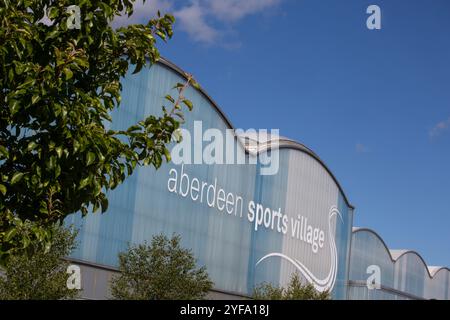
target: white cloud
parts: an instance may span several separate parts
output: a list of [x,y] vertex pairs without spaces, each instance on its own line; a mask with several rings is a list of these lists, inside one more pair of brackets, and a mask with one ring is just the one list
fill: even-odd
[[144,5],[141,0],[135,3],[135,7],[134,14],[129,18],[126,16],[117,17],[114,21],[112,26],[116,27],[136,23],[144,23],[153,16],[159,10],[163,13],[172,12],[177,19],[176,25],[182,32],[186,32],[193,41],[209,44],[218,43],[227,48],[235,48],[238,41],[233,41],[230,46],[230,41],[223,41],[228,31],[233,28],[233,24],[252,14],[256,14],[273,7],[279,4],[283,0],[192,0],[188,1],[164,0],[147,0]]
[[200,6],[199,2],[194,2],[189,6],[182,8],[174,13],[174,14],[178,21],[183,31],[187,32],[194,41],[202,42],[209,44],[213,43],[219,36],[219,31],[209,25],[206,21],[207,12],[204,7]]
[[370,149],[368,147],[361,143],[356,143],[355,147],[355,151],[358,153],[369,153],[370,151]]
[[[193,40],[210,44],[223,37],[223,31],[217,27],[212,26],[212,22],[221,22],[222,27],[231,28],[232,24],[244,18],[249,15],[258,13],[281,2],[281,0],[192,0],[190,5],[182,8],[175,12],[175,16],[180,19],[180,29],[188,33]],[[223,47],[230,47],[226,42],[222,42]],[[231,47],[236,47],[233,44]]]
[[209,7],[213,15],[218,19],[226,21],[235,21],[243,18],[248,15],[254,14],[262,11],[270,7],[272,7],[280,3],[281,0],[208,0],[205,5]]
[[435,125],[429,132],[429,134],[430,138],[434,138],[442,134],[442,133],[450,128],[450,118],[447,118],[449,119],[440,122]]
[[173,6],[172,1],[168,0],[146,0],[145,3],[141,0],[137,0],[134,5],[134,10],[133,14],[130,18],[125,14],[122,15],[115,18],[112,24],[114,28],[131,24],[143,23],[144,24],[148,22],[152,18],[156,16],[158,10],[163,14],[168,12],[172,10]]

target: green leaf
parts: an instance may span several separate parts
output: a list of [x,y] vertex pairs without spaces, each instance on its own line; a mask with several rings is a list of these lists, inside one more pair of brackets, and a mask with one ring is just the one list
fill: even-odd
[[166,40],[166,36],[163,32],[159,31],[156,31],[156,33],[161,39],[165,41]]
[[56,157],[52,156],[51,156],[48,161],[47,164],[48,169],[51,170],[54,168],[55,168],[56,164]]
[[107,211],[108,207],[108,199],[105,197],[104,196],[101,200],[101,212],[103,213]]
[[0,184],[0,192],[4,195],[5,195],[7,191],[6,187],[2,184]]
[[200,90],[200,84],[199,86],[198,82],[194,81],[193,80],[191,84],[195,89]]
[[16,228],[12,228],[8,230],[5,234],[4,241],[8,242],[9,241],[16,235],[17,231],[17,229]]
[[45,39],[48,40],[56,37],[60,32],[60,31],[56,29],[57,30],[54,30],[50,32],[47,34]]
[[183,122],[184,120],[184,115],[180,112],[176,112],[175,115],[179,117]]
[[63,149],[60,145],[59,147],[56,147],[55,150],[57,154],[58,158],[62,158],[61,157],[63,153]]
[[87,68],[89,67],[89,63],[88,60],[80,58],[75,58],[74,61],[80,66]]
[[192,111],[193,107],[193,105],[191,101],[187,99],[185,99],[184,98],[183,103],[188,107],[189,111]]
[[10,112],[11,110],[11,115],[13,115],[17,113],[19,111],[20,105],[18,100],[13,100],[10,104],[9,102]]
[[9,156],[9,153],[6,147],[1,145],[0,146],[0,154],[1,154],[6,158],[10,157]]
[[171,156],[170,151],[166,148],[164,148],[164,154],[166,158],[166,160],[168,163],[171,159]]
[[184,87],[184,84],[182,83],[178,83],[172,88],[175,89],[180,89]]
[[28,236],[24,236],[26,237],[23,237],[23,244],[22,248],[24,249],[28,247],[31,241],[29,237]]
[[89,177],[87,177],[81,180],[79,185],[78,188],[80,190],[84,188],[88,183],[89,181]]
[[11,184],[13,185],[19,182],[22,178],[24,174],[25,173],[19,172],[18,172],[14,174],[11,180]]
[[175,103],[175,99],[169,95],[166,95],[165,98],[166,99],[172,103]]
[[45,244],[45,248],[44,253],[49,253],[51,249],[51,242],[46,242]]
[[51,7],[48,13],[48,18],[51,20],[59,16],[60,15],[59,10],[56,6],[52,6],[54,7]]
[[86,165],[87,166],[88,166],[94,162],[95,160],[95,154],[92,152],[88,152],[86,162],[87,160]]
[[32,104],[35,104],[40,98],[40,96],[38,95],[33,95],[32,97],[32,101],[31,99]]
[[65,67],[63,70],[63,71],[65,75],[65,79],[68,80],[72,78],[73,77],[73,73],[69,68]]
[[58,165],[57,164],[55,171],[55,178],[59,177],[61,173],[61,167]]
[[32,141],[28,144],[27,149],[29,151],[31,151],[35,149],[38,145],[36,142]]
[[131,132],[129,133],[140,130],[141,128],[142,127],[138,125],[134,125],[130,127],[129,127],[127,131],[127,132]]
[[138,63],[135,68],[135,69],[132,74],[136,74],[136,73],[140,72],[141,68],[142,70],[143,65],[142,63]]

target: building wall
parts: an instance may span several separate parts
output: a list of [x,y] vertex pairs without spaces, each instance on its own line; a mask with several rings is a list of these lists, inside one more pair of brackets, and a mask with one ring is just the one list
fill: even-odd
[[[264,282],[284,285],[294,271],[300,271],[303,277],[312,281],[318,286],[330,286],[335,298],[342,299],[346,297],[350,242],[353,213],[333,176],[318,158],[306,148],[291,142],[289,146],[281,146],[278,174],[265,176],[260,174],[261,163],[259,157],[256,164],[228,165],[183,165],[165,164],[158,170],[148,167],[138,168],[126,182],[108,194],[109,208],[105,214],[90,214],[83,219],[78,213],[67,218],[66,222],[80,228],[78,249],[73,253],[72,258],[84,262],[116,268],[118,263],[117,254],[127,249],[127,243],[141,243],[156,234],[163,233],[169,236],[175,233],[182,235],[182,246],[192,249],[200,265],[205,265],[215,285],[217,292],[233,294],[237,297],[251,295],[255,285]],[[113,115],[115,129],[123,129],[151,114],[161,114],[160,106],[164,104],[164,97],[176,83],[185,81],[177,71],[163,64],[158,64],[136,75],[131,75],[123,82],[122,105]],[[177,187],[177,193],[169,191],[168,182],[174,171],[177,171],[178,178],[187,173],[190,182],[195,178],[216,186],[233,195],[235,199],[242,198],[242,213],[239,205],[230,213],[210,206],[205,202],[195,201],[189,196],[183,197]],[[215,127],[223,132],[232,126],[207,96],[190,87],[185,95],[195,106],[192,112],[185,112],[187,122],[182,126],[193,133],[194,121],[202,121],[203,130]],[[286,234],[270,227],[256,227],[248,218],[248,205],[250,201],[272,210],[272,215],[279,210],[287,216],[289,224]],[[304,223],[324,232],[324,245],[315,252],[310,244],[291,235],[297,217],[304,217]],[[239,144],[237,152],[249,158],[243,147]]]
[[[367,229],[360,229],[356,228],[353,232],[352,240],[350,266],[350,276],[349,299],[450,299],[449,293],[450,281],[449,283],[450,270],[446,268],[441,268],[430,271],[423,259],[420,255],[413,251],[389,250],[385,243],[374,231]],[[374,265],[380,267],[381,283],[381,290],[369,290],[366,285],[366,281],[369,276],[367,272],[367,268]]]
[[[261,150],[254,165],[248,163],[251,156],[240,143],[235,152],[247,160],[247,164],[179,165],[165,164],[158,170],[148,167],[138,168],[126,182],[108,194],[109,208],[105,214],[90,214],[83,218],[78,214],[70,215],[65,222],[79,228],[79,246],[70,258],[82,266],[83,297],[91,299],[109,298],[108,285],[118,266],[118,253],[126,250],[128,244],[141,243],[160,233],[170,236],[175,233],[181,235],[183,247],[191,248],[200,265],[205,265],[215,287],[209,297],[213,299],[249,297],[256,285],[265,281],[284,286],[294,272],[299,272],[304,280],[313,283],[319,290],[330,288],[334,299],[450,299],[450,277],[448,269],[428,269],[420,256],[414,252],[392,253],[376,233],[367,229],[356,229],[353,233],[353,209],[332,173],[312,151],[297,143],[282,137],[279,154],[279,172],[274,175],[260,175],[264,163],[261,158],[266,152]],[[184,82],[183,72],[165,61],[135,75],[130,75],[123,81],[122,106],[112,114],[114,129],[124,129],[148,116],[161,114],[161,106],[165,104],[164,96],[169,93],[176,96],[172,87],[178,82]],[[202,129],[214,128],[224,132],[232,127],[225,116],[205,92],[190,87],[185,94],[195,105],[193,112],[185,112],[186,120],[183,126],[194,136],[195,121],[201,121]],[[274,228],[257,227],[249,218],[249,205],[252,201],[273,213],[279,212],[287,216],[286,234]],[[207,198],[200,200],[189,193],[183,197],[183,189],[195,179],[229,196],[234,199],[233,205],[220,207],[217,202],[210,205]],[[324,246],[313,251],[311,243],[298,238],[295,227],[302,223],[324,233]],[[381,268],[381,289],[369,290],[366,285],[367,269],[372,264]],[[177,176],[176,189],[172,184],[175,172]],[[192,145],[190,153],[196,149]]]

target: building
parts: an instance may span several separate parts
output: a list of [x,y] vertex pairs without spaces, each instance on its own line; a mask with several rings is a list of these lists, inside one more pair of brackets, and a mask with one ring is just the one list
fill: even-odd
[[[185,154],[187,161],[180,165],[172,163],[165,164],[158,170],[149,167],[139,168],[125,183],[109,194],[109,210],[104,214],[90,214],[83,219],[78,213],[68,217],[66,222],[80,228],[78,248],[71,257],[73,262],[81,266],[82,274],[83,297],[91,299],[100,299],[108,297],[108,281],[116,270],[118,253],[126,249],[128,243],[140,243],[161,232],[169,235],[180,233],[184,247],[192,248],[200,266],[204,264],[215,285],[210,298],[244,298],[250,296],[255,285],[267,281],[277,284],[285,284],[294,271],[298,271],[306,281],[310,282],[319,290],[331,290],[334,299],[450,299],[450,269],[428,267],[418,253],[411,251],[391,251],[373,230],[353,228],[354,209],[333,174],[315,153],[303,145],[283,137],[268,135],[263,139],[248,132],[231,138],[238,145],[232,157],[246,160],[245,164],[190,164],[188,154],[194,158],[192,162],[204,161],[195,157],[196,145]],[[122,105],[113,115],[114,127],[125,128],[151,114],[159,114],[166,95],[176,83],[185,81],[184,72],[169,62],[163,60],[149,69],[128,77],[123,82]],[[185,94],[195,105],[193,112],[186,112],[185,128],[194,136],[200,124],[202,132],[212,129],[224,134],[226,142],[230,139],[227,129],[233,128],[225,115],[205,92],[190,87]],[[368,289],[367,280],[372,273],[380,276],[380,289]],[[262,170],[267,169],[269,156],[271,165],[276,163],[277,174],[262,174]],[[272,148],[275,143],[279,149]]]

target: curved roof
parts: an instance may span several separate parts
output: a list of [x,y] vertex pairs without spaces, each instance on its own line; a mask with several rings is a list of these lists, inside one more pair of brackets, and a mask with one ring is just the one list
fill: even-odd
[[[297,150],[305,153],[309,155],[319,162],[332,178],[338,187],[348,207],[354,210],[354,206],[349,202],[347,197],[343,189],[335,176],[332,172],[319,157],[319,156],[310,149],[304,145],[296,141],[280,136],[277,140],[278,148],[283,149],[283,148]],[[204,89],[200,87],[199,91],[211,104],[216,110],[226,123],[231,129],[236,129],[228,118],[215,101],[208,95]],[[182,77],[186,79],[188,78],[188,74],[180,68],[171,62],[166,59],[161,57],[157,62],[175,72]],[[274,140],[269,139],[269,140],[264,141],[263,145],[258,148],[257,153],[259,153],[270,148],[270,142]],[[248,147],[248,145],[243,144],[246,152],[251,152]],[[242,143],[242,139],[238,139],[241,143]]]
[[358,227],[353,227],[352,233],[363,232],[367,232],[373,234],[385,247],[386,251],[389,255],[391,260],[394,264],[402,257],[408,254],[412,254],[417,256],[422,262],[424,267],[427,271],[429,278],[432,279],[439,271],[444,270],[450,271],[449,267],[435,266],[428,266],[425,261],[423,257],[417,252],[413,250],[408,250],[404,249],[398,250],[393,250],[389,249],[385,242],[378,233],[371,229]]
[[448,267],[436,266],[428,266],[428,268],[433,277],[435,277],[438,272],[443,271],[450,271],[450,269]]

